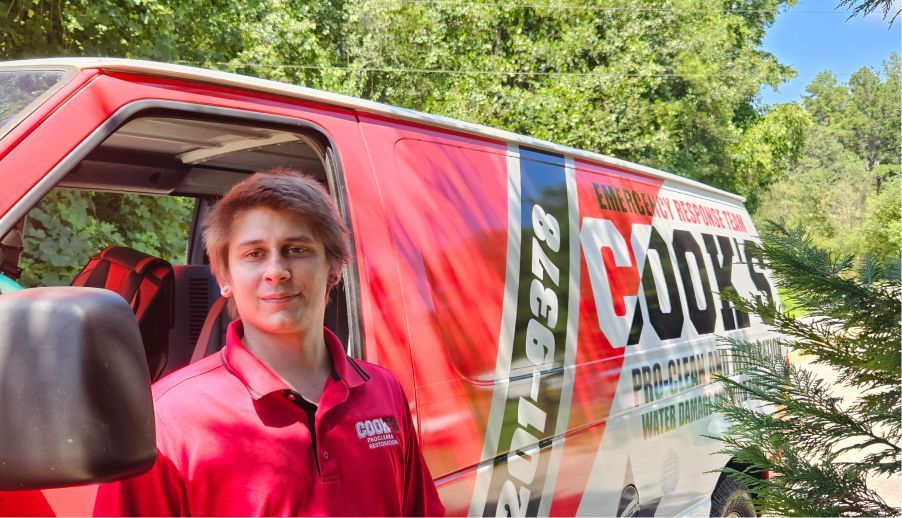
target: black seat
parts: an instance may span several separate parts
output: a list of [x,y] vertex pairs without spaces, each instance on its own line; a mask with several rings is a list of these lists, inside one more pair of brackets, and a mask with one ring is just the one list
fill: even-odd
[[[205,320],[219,293],[219,287],[208,265],[174,265],[175,283],[175,322],[169,334],[169,357],[162,375],[164,376],[190,363],[197,342],[203,330]],[[224,334],[220,337],[218,333],[209,338],[215,341],[224,340]]]

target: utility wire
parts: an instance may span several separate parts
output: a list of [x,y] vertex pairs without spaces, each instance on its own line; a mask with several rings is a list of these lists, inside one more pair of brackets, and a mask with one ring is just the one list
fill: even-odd
[[[216,62],[201,62],[177,61],[178,64],[193,66],[211,66],[237,68],[243,67],[254,68],[275,68],[313,70],[330,70],[352,72],[356,73],[368,72],[404,73],[427,74],[446,74],[500,76],[530,76],[553,77],[571,76],[584,77],[617,77],[652,78],[707,77],[752,77],[753,74],[732,73],[696,74],[663,73],[649,74],[623,73],[588,72],[559,72],[525,71],[476,70],[430,69],[394,67],[351,67],[320,65],[308,65],[257,63]],[[834,76],[850,76],[853,74],[841,74],[833,73]],[[803,74],[796,77],[812,75],[817,74]]]
[[[508,2],[476,2],[461,0],[367,0],[371,3],[427,4],[446,5],[461,5],[471,7],[493,7],[574,10],[599,11],[661,12],[710,12],[714,11],[724,13],[771,13],[778,12],[781,8],[763,9],[749,9],[735,8],[727,9],[693,8],[679,9],[663,7],[597,6],[566,4],[562,5],[530,3]],[[853,14],[852,10],[832,10],[830,11],[793,11],[793,14]]]

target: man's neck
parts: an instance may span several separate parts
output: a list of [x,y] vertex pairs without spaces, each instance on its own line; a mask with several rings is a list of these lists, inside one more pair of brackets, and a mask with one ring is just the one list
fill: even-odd
[[318,403],[327,379],[332,369],[331,359],[325,344],[321,326],[317,331],[297,334],[273,335],[261,332],[247,325],[244,330],[243,342],[246,348],[293,389],[298,392],[306,399],[314,403]]

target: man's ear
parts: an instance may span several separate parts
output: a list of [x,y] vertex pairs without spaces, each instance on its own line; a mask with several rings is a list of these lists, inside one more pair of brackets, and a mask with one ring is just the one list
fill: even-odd
[[223,269],[226,271],[213,271],[213,273],[217,283],[220,287],[220,292],[223,297],[228,298],[232,295],[232,290],[229,273],[227,269]]
[[327,280],[327,293],[333,289],[341,280],[342,276],[341,270],[334,272],[330,272],[329,276]]

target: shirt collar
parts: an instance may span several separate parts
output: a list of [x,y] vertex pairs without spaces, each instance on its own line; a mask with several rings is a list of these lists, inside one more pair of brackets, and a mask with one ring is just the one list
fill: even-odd
[[[226,336],[226,344],[220,354],[224,367],[244,384],[250,395],[255,400],[275,391],[282,391],[291,388],[245,347],[242,341],[243,333],[243,324],[239,318],[229,324]],[[323,327],[324,341],[332,362],[332,378],[341,382],[349,388],[354,388],[366,382],[370,377],[356,361],[348,357],[340,340],[332,331]]]

